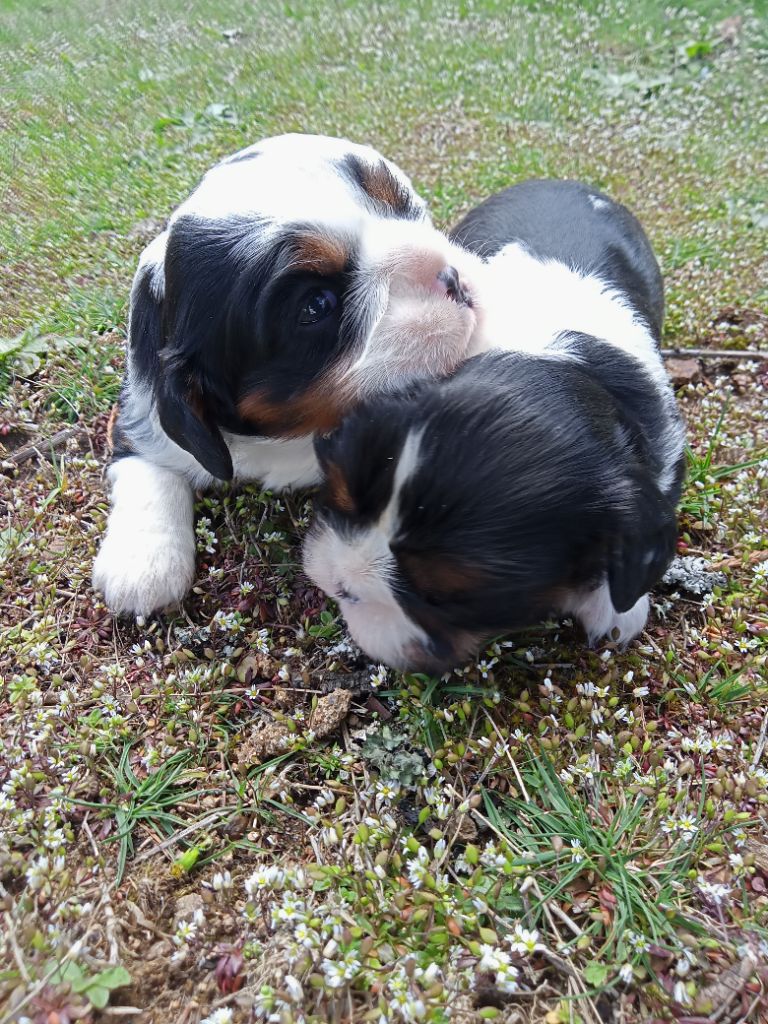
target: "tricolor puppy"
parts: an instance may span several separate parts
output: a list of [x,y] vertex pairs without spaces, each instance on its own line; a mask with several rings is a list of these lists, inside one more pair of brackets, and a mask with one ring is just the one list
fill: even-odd
[[656,261],[640,225],[624,208],[583,185],[571,182],[528,182],[499,194],[469,213],[452,237],[488,259],[480,289],[489,333],[499,349],[472,357],[448,380],[415,384],[398,395],[369,400],[346,418],[339,429],[315,443],[325,478],[316,522],[305,544],[305,568],[312,579],[339,603],[353,638],[370,657],[400,668],[440,671],[469,657],[486,639],[556,612],[576,616],[592,642],[608,634],[627,642],[645,626],[649,605],[647,593],[671,561],[676,541],[676,507],[683,475],[683,428],[658,350],[663,314],[662,282]]
[[256,479],[271,489],[308,485],[320,478],[311,435],[335,427],[343,413],[364,397],[394,389],[414,379],[450,373],[466,355],[471,339],[479,337],[481,316],[472,301],[472,271],[482,263],[475,255],[451,242],[431,225],[425,205],[401,170],[370,148],[327,137],[286,135],[261,142],[215,165],[141,256],[131,295],[127,372],[112,429],[113,459],[108,471],[113,505],[107,531],[95,564],[94,583],[114,611],[144,614],[182,598],[194,576],[193,487],[207,487],[217,480]]

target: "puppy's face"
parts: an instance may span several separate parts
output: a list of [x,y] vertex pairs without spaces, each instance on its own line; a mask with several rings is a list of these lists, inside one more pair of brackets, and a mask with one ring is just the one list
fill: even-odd
[[421,385],[406,396],[374,400],[351,414],[334,434],[315,443],[325,478],[316,521],[305,545],[305,569],[314,582],[338,602],[353,638],[370,657],[398,668],[437,672],[463,661],[490,637],[539,620],[552,610],[566,605],[569,593],[603,580],[609,568],[631,604],[648,589],[647,575],[659,525],[648,481],[640,483],[611,398],[577,368],[559,360],[491,353],[467,361],[450,380]]
[[214,167],[172,217],[167,230],[144,252],[134,286],[131,321],[131,353],[133,374],[164,377],[157,402],[164,430],[216,476],[228,476],[216,428],[276,437],[296,436],[333,428],[345,411],[366,396],[392,390],[414,379],[445,375],[460,363],[478,323],[473,280],[481,265],[477,257],[452,244],[430,224],[424,204],[405,175],[371,148],[319,136],[282,136],[257,144]]

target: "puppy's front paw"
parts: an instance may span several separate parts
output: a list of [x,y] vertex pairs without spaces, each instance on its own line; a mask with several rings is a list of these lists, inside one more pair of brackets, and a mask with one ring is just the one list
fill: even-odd
[[128,535],[109,531],[94,563],[93,578],[94,587],[103,593],[107,606],[116,614],[144,615],[181,601],[191,586],[195,572],[195,557],[194,540],[191,532],[187,542],[181,542],[177,534],[170,535],[159,532],[135,532]]
[[642,631],[647,621],[649,610],[649,595],[644,595],[626,612],[617,612],[612,603],[607,583],[603,583],[591,590],[576,592],[570,595],[562,610],[568,614],[573,614],[581,623],[587,635],[590,645],[594,646],[604,638],[626,644]]

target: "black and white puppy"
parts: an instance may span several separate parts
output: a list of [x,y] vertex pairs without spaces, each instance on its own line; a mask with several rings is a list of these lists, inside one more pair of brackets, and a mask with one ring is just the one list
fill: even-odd
[[472,301],[472,273],[483,261],[433,228],[424,204],[403,172],[373,149],[323,136],[287,135],[262,141],[214,166],[141,256],[131,295],[127,370],[112,431],[113,459],[108,470],[112,504],[107,530],[94,567],[94,583],[114,611],[144,614],[183,598],[194,576],[193,490],[218,480],[257,479],[270,489],[309,485],[320,479],[311,435],[331,429],[355,402],[425,376],[442,376],[455,368],[481,334],[482,311]]
[[368,655],[395,667],[437,671],[462,661],[491,636],[541,619],[551,610],[577,617],[592,642],[608,634],[627,642],[645,627],[649,604],[647,593],[671,561],[676,541],[676,507],[684,471],[684,431],[658,350],[663,314],[663,289],[658,265],[639,223],[623,206],[576,182],[536,181],[512,187],[474,209],[453,232],[454,239],[489,258],[481,287],[488,335],[498,349],[469,359],[450,379],[413,386],[401,394],[367,401],[316,446],[325,477],[317,519],[305,545],[305,567],[310,577],[339,603],[352,636]]

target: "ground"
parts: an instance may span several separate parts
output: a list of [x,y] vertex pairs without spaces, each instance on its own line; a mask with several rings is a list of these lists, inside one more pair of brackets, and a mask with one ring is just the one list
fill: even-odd
[[[330,1021],[689,1022],[768,1020],[767,662],[768,654],[768,364],[753,353],[768,346],[768,78],[766,9],[706,0],[678,8],[649,2],[355,3],[136,0],[130,4],[7,0],[0,7],[0,261],[0,622],[0,1022],[130,1019],[155,1024]],[[669,297],[665,345],[721,353],[671,367],[690,434],[689,476],[681,512],[680,554],[705,558],[707,576],[660,586],[647,632],[627,649],[588,649],[572,623],[555,623],[499,640],[478,661],[440,680],[389,673],[367,664],[345,639],[337,610],[301,577],[299,544],[311,513],[311,495],[275,496],[252,487],[202,496],[198,508],[199,572],[183,611],[144,622],[114,621],[88,583],[107,508],[102,479],[106,420],[120,383],[129,281],[140,249],[212,160],[264,135],[298,129],[345,135],[373,143],[407,170],[446,226],[489,191],[532,174],[582,177],[630,205],[646,226],[663,264]]]

